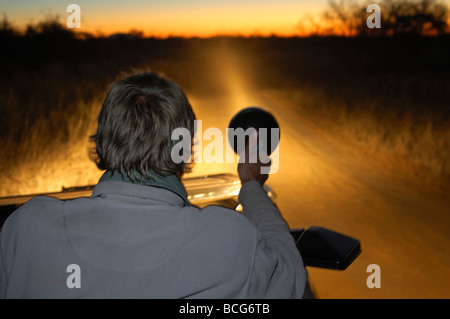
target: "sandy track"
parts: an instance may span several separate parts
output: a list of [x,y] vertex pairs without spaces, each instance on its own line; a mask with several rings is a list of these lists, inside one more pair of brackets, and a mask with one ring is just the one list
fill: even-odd
[[[281,138],[279,150],[279,171],[270,176],[268,183],[273,187],[278,196],[277,204],[290,227],[294,228],[315,225],[326,227],[360,239],[363,252],[355,262],[345,271],[309,269],[314,289],[320,298],[450,298],[450,280],[448,276],[450,269],[450,200],[445,195],[434,190],[418,178],[410,178],[401,174],[401,167],[388,168],[382,156],[372,156],[360,147],[354,147],[349,139],[331,133],[323,123],[314,123],[301,113],[301,106],[289,98],[289,92],[273,91],[263,91],[252,86],[249,80],[244,77],[243,67],[236,55],[229,52],[220,74],[224,89],[222,96],[211,97],[189,96],[198,118],[203,121],[203,130],[209,127],[225,129],[232,116],[243,107],[254,105],[263,106],[274,114],[281,126]],[[227,172],[236,173],[236,164],[212,164],[198,163],[192,174]],[[369,275],[366,271],[369,264],[378,264],[381,269],[381,288],[369,289],[365,282]]]

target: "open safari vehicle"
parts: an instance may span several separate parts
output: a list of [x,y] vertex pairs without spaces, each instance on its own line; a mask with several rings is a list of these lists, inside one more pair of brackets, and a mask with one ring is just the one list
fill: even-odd
[[[302,257],[305,266],[342,270],[347,268],[361,252],[360,244],[359,240],[335,232],[322,227],[311,226],[306,229],[291,229],[291,233],[294,239]],[[238,196],[241,186],[241,184],[238,176],[230,174],[217,174],[213,175],[200,177],[190,177],[183,179],[183,183],[186,189],[188,195],[188,199],[192,204],[201,208],[210,205],[218,205],[242,212],[242,207],[238,202]],[[51,196],[63,200],[68,200],[79,197],[89,197],[94,186],[92,186],[68,188],[64,189],[60,192],[0,198],[0,230],[9,215],[15,211],[18,207],[37,195]],[[276,193],[266,184],[264,188],[274,204],[276,204]],[[304,298],[310,298],[314,297],[308,283]]]
[[[361,251],[360,241],[351,237],[333,231],[322,227],[312,226],[305,229],[291,229],[290,232],[301,255],[305,266],[325,268],[339,270],[344,270],[357,258]],[[242,207],[237,200],[241,185],[239,177],[231,174],[216,174],[207,176],[195,177],[187,177],[182,180],[191,204],[202,208],[209,205],[217,205],[242,212]],[[39,195],[51,196],[63,200],[68,200],[79,197],[89,197],[95,185],[81,187],[65,188],[60,192],[0,198],[0,228],[13,211],[32,198]],[[263,127],[272,128],[279,126],[270,114],[260,109],[247,108],[236,115],[230,123],[230,127],[241,127],[245,129],[252,127],[259,129]],[[272,201],[276,206],[276,193],[267,184],[263,187]],[[314,297],[308,282],[304,298],[310,298]],[[277,143],[265,143],[266,146],[276,147]],[[269,155],[273,149],[266,150]]]

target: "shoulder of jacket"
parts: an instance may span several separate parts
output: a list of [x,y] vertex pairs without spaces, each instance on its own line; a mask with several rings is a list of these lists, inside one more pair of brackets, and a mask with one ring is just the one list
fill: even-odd
[[234,210],[219,206],[212,205],[201,209],[200,213],[205,221],[221,229],[227,229],[232,232],[236,234],[240,232],[242,233],[246,233],[250,235],[254,235],[257,230],[255,226],[249,221],[249,219],[239,212]]
[[53,197],[45,196],[36,196],[20,206],[8,217],[5,223],[3,228],[5,228],[10,224],[19,224],[19,226],[23,224],[34,224],[36,221],[51,215],[57,214],[58,216],[60,214],[64,206],[64,201],[58,199]]
[[43,212],[47,209],[51,209],[52,210],[63,207],[65,202],[64,200],[61,200],[54,197],[46,196],[41,196],[41,195],[33,198],[18,208],[17,211],[23,211],[27,213]]

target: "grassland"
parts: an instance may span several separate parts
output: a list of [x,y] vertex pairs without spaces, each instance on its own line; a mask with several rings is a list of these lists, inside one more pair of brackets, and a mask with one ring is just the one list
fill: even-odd
[[216,72],[221,60],[217,53],[225,43],[243,63],[242,76],[249,79],[257,90],[277,90],[293,101],[299,112],[327,128],[331,132],[347,136],[357,148],[392,159],[393,165],[410,165],[439,180],[450,180],[450,69],[450,38],[423,37],[417,38],[267,38],[251,37],[196,39],[144,39],[128,37],[76,39],[69,35],[42,34],[29,37],[21,36],[2,36],[0,58],[0,96],[1,120],[0,141],[2,148],[0,160],[1,196],[7,196],[57,190],[65,187],[95,183],[99,175],[93,172],[88,153],[88,136],[94,132],[96,117],[109,84],[123,71],[138,68],[162,72],[183,86],[188,95],[214,95],[221,91],[220,75]]

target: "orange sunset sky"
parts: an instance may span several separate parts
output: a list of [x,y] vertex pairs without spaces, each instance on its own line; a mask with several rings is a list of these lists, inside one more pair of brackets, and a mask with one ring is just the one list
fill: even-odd
[[34,24],[48,17],[58,16],[63,23],[70,14],[66,12],[67,6],[72,3],[78,4],[81,9],[81,28],[76,31],[107,35],[112,33],[127,32],[133,29],[143,31],[145,36],[165,37],[170,36],[194,36],[205,37],[217,35],[260,35],[264,36],[274,34],[282,36],[302,35],[308,32],[311,19],[317,20],[323,10],[327,8],[327,0],[202,0],[146,0],[111,1],[101,0],[94,1],[78,0],[51,0],[47,1],[25,0],[5,1],[1,0],[1,13],[7,17],[14,27],[21,30],[28,24]]

